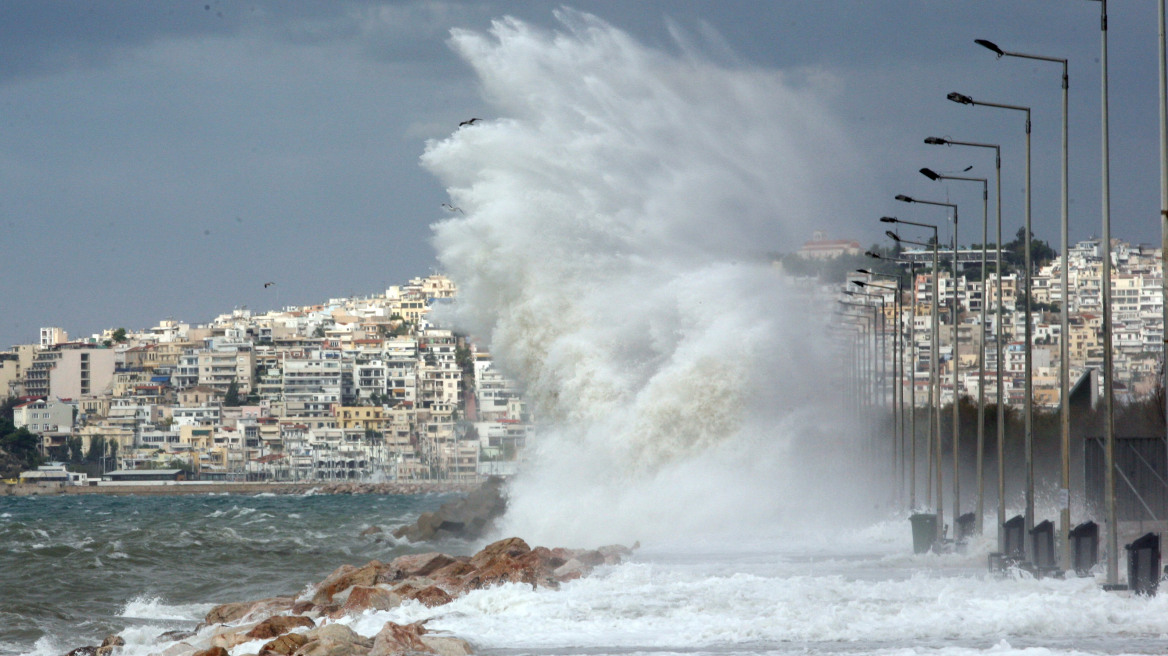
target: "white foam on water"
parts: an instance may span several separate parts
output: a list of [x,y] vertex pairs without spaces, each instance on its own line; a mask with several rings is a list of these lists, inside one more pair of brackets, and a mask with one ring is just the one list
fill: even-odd
[[139,596],[127,602],[121,612],[119,617],[150,620],[201,621],[215,604],[171,604],[158,597]]

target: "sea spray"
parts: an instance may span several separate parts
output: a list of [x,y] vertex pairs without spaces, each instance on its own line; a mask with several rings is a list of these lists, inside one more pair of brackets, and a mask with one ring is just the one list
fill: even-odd
[[767,251],[792,251],[832,209],[830,190],[854,160],[814,85],[793,85],[779,72],[719,67],[687,51],[680,55],[650,49],[593,16],[561,9],[559,31],[545,32],[514,19],[497,20],[487,34],[455,29],[450,43],[478,73],[484,95],[500,116],[462,127],[447,139],[428,144],[422,163],[446,184],[453,203],[465,212],[435,226],[434,240],[441,263],[460,286],[459,300],[442,316],[484,341],[502,369],[521,380],[540,426],[521,476],[513,484],[505,531],[541,542],[576,544],[672,537],[681,533],[795,525],[817,499],[839,503],[871,495],[843,489],[843,481],[857,482],[847,466],[863,460],[837,390],[829,389],[828,306],[771,264]]

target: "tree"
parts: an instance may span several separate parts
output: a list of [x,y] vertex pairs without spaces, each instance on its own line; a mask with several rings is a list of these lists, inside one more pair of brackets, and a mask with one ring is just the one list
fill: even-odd
[[66,442],[69,454],[68,459],[70,462],[77,463],[81,463],[83,460],[83,441],[81,437],[77,436],[70,436]]
[[100,436],[96,436],[91,439],[89,448],[85,456],[85,461],[91,463],[99,463],[104,454],[105,450],[105,439]]
[[108,443],[108,456],[114,463],[114,468],[117,469],[117,458],[119,447],[119,443],[115,440],[110,440]]
[[112,337],[112,341],[118,343],[122,343],[127,341],[126,330],[125,328],[119,327],[113,332]]
[[223,405],[227,407],[237,407],[241,405],[239,389],[237,381],[234,378],[229,385],[224,398]]
[[26,469],[34,468],[43,462],[40,451],[40,445],[41,441],[39,435],[30,432],[24,427],[17,428],[10,422],[4,419],[0,419],[0,449],[14,458]]
[[[1025,265],[1025,227],[1018,230],[1013,241],[1003,244],[1003,256],[1004,262],[1018,269],[1023,269]],[[1037,269],[1051,262],[1057,254],[1046,241],[1034,238],[1032,233],[1031,238],[1031,262],[1033,267]]]

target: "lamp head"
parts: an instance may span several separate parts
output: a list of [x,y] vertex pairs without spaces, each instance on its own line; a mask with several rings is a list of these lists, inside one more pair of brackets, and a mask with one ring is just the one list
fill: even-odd
[[942,176],[928,168],[920,168],[919,172],[931,180],[935,181],[940,180]]
[[947,95],[948,100],[962,104],[972,105],[974,103],[973,99],[969,96],[964,95],[956,92],[952,92]]
[[885,231],[886,236],[899,243],[900,241],[898,234],[890,230]]
[[879,219],[881,222],[888,223],[897,223],[898,221],[897,217],[884,216]]
[[975,39],[975,43],[990,50],[995,53],[998,58],[999,58],[1005,55],[1004,51],[994,43],[984,39]]
[[862,288],[866,286],[867,283],[863,282],[865,281],[854,280],[853,279],[852,283]]
[[934,145],[948,145],[949,143],[946,139],[935,137],[927,137],[923,140],[925,144]]
[[867,275],[872,275],[871,271],[867,269],[857,269],[856,272]]
[[909,203],[915,202],[914,199],[902,194],[898,194],[893,198],[898,201]]
[[877,253],[870,250],[865,252],[865,255],[871,258],[878,259],[882,259],[882,256]]

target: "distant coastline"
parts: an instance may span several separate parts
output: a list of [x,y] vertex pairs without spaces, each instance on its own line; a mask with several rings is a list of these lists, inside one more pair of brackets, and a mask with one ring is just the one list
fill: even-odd
[[69,495],[142,495],[163,496],[197,494],[242,494],[246,495],[269,494],[398,494],[405,495],[467,492],[478,484],[448,481],[419,481],[380,483],[338,482],[283,482],[279,483],[263,482],[166,482],[157,482],[105,485],[20,484],[0,485],[0,496],[46,496]]

